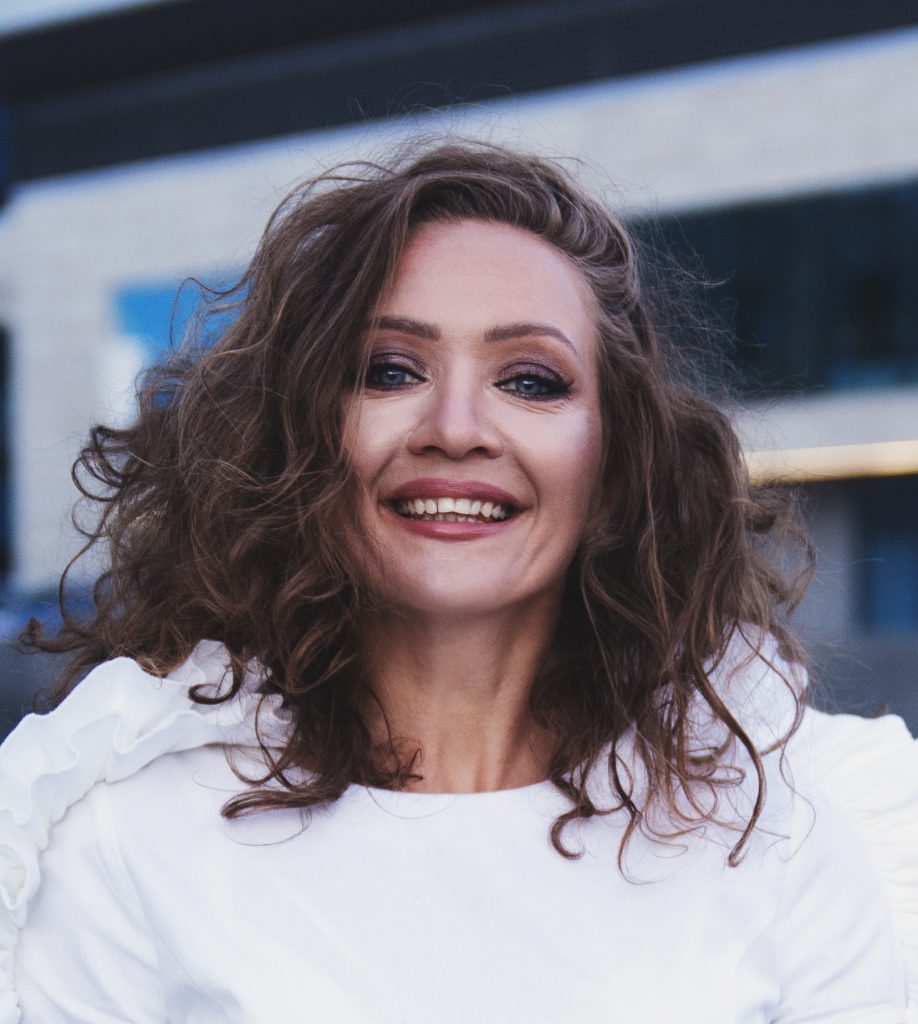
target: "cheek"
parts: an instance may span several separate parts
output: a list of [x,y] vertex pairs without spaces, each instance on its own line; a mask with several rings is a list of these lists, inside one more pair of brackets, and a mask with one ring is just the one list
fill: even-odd
[[379,474],[392,447],[393,425],[383,409],[377,407],[383,403],[357,401],[350,412],[343,440],[344,453],[355,473],[358,483],[369,488]]
[[597,414],[585,413],[581,416],[567,418],[548,425],[549,429],[532,436],[530,449],[541,464],[543,476],[555,502],[564,505],[570,517],[583,521],[588,517],[600,489],[600,471],[602,459],[602,428]]

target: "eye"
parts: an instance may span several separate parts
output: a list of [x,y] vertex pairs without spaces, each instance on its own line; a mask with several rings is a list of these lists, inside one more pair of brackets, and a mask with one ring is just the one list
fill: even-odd
[[543,368],[534,368],[514,373],[497,382],[497,386],[503,390],[523,398],[535,400],[548,400],[561,398],[569,393],[571,385],[556,374]]
[[389,359],[380,359],[371,363],[368,368],[365,380],[366,387],[376,390],[397,390],[422,381],[423,379],[416,371],[407,366]]

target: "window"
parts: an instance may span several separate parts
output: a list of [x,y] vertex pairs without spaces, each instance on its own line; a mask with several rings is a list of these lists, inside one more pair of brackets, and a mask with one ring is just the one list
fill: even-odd
[[699,257],[707,279],[718,282],[711,291],[712,304],[725,315],[736,336],[735,361],[748,387],[776,392],[816,388],[843,388],[918,382],[918,182],[732,208],[663,219],[651,229],[677,257]]
[[861,555],[859,566],[860,613],[864,625],[873,630],[898,632],[918,629],[918,476],[858,481],[856,486]]

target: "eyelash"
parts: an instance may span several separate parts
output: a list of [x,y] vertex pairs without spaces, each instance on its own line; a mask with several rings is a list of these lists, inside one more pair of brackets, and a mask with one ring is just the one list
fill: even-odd
[[[533,366],[517,368],[513,373],[496,382],[496,386],[507,392],[528,401],[549,401],[564,398],[569,394],[572,384],[557,374],[543,367]],[[381,358],[369,365],[365,384],[370,390],[385,391],[398,391],[413,386],[412,382],[404,380],[386,383],[373,379],[374,373],[393,373],[414,377],[417,382],[423,382],[424,378],[417,369],[390,358]],[[544,390],[536,394],[527,394],[504,386],[522,380],[533,381]]]

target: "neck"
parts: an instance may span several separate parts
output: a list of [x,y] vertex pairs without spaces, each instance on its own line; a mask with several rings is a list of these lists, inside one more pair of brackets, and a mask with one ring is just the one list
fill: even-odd
[[371,613],[362,629],[364,663],[369,685],[377,700],[367,699],[363,710],[376,744],[387,745],[386,718],[401,755],[420,750],[412,772],[424,776],[409,788],[425,792],[474,792],[521,787],[546,779],[553,745],[551,736],[533,722],[529,710],[530,689],[552,643],[558,612],[558,600],[546,598],[533,604],[472,617],[438,617],[380,611]]

